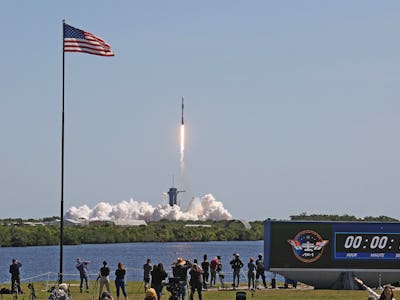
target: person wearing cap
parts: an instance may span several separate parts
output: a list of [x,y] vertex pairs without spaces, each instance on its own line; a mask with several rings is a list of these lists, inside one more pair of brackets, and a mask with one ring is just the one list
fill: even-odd
[[[234,255],[233,253],[234,259],[230,261],[230,264],[233,270],[233,276],[232,285],[233,287],[237,287],[239,286],[240,276],[240,271],[244,264],[243,263],[240,259],[239,257],[239,253],[235,253]],[[236,284],[235,282],[236,280]]]
[[157,296],[157,294],[155,290],[153,289],[155,288],[148,288],[150,289],[146,289],[148,290],[146,291],[144,300],[159,300]]
[[265,272],[263,256],[260,252],[258,255],[258,258],[255,263],[256,265],[256,279],[258,289],[259,287],[259,278],[261,277],[263,282],[264,288],[267,288]]
[[100,268],[99,277],[98,276],[99,282],[99,297],[100,299],[103,291],[103,287],[105,286],[106,287],[106,291],[110,291],[109,282],[110,282],[109,278],[110,270],[108,266],[107,265],[107,261],[103,261],[103,267]]
[[172,268],[174,277],[178,277],[180,282],[180,286],[179,293],[178,297],[181,297],[182,300],[186,300],[187,288],[187,274],[192,264],[188,261],[183,259],[184,258],[179,257],[175,263],[174,263]]
[[356,277],[354,279],[360,286],[368,291],[371,297],[373,297],[373,299],[380,300],[395,300],[392,288],[391,286],[385,286],[380,296],[378,293],[377,293],[371,288],[364,284],[364,282],[360,279]]
[[85,280],[86,290],[87,294],[89,291],[89,282],[88,278],[89,274],[88,269],[88,263],[89,265],[90,261],[81,261],[80,257],[76,259],[77,263],[76,267],[78,270],[80,274],[80,291],[82,294],[83,286],[83,281]]

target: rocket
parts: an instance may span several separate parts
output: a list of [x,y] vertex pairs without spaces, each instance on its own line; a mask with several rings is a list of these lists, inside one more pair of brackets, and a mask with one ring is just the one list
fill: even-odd
[[181,125],[184,125],[184,97],[182,97],[182,104],[181,109],[182,113],[181,118]]

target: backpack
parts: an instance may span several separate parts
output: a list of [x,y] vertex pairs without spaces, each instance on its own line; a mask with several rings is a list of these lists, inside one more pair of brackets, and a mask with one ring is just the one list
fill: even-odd
[[264,270],[264,264],[263,259],[258,259],[256,262],[257,270]]

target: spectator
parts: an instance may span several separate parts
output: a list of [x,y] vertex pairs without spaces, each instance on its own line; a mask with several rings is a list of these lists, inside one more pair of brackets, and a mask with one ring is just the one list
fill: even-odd
[[125,268],[122,262],[118,262],[118,267],[115,272],[116,277],[115,280],[116,290],[117,300],[119,300],[120,292],[121,289],[125,298],[125,300],[127,300],[127,296],[125,280],[126,272]]
[[210,265],[210,272],[211,276],[210,281],[210,286],[212,286],[216,284],[216,280],[217,270],[218,266],[220,263],[217,257],[215,257],[211,260]]
[[[239,253],[235,253],[234,255],[233,253],[234,259],[230,261],[230,264],[233,270],[233,278],[232,285],[233,287],[237,287],[239,286],[240,276],[240,271],[243,266],[243,262],[241,261],[239,257]],[[236,280],[236,284],[235,282]]]
[[148,258],[146,262],[143,266],[144,274],[144,284],[145,294],[149,286],[150,282],[150,275],[153,267],[151,263],[151,260]]
[[196,289],[199,297],[199,300],[203,300],[202,299],[203,271],[202,268],[196,263],[194,263],[191,267],[190,272],[189,270],[190,278],[190,285],[191,287],[190,300],[193,300],[193,297]]
[[108,266],[107,265],[107,261],[103,261],[103,267],[100,268],[99,277],[98,276],[99,282],[99,298],[100,300],[102,295],[104,284],[106,288],[106,291],[110,292],[109,281],[110,283],[109,278],[110,270]]
[[99,299],[102,300],[113,300],[113,298],[110,293],[109,291],[106,291],[102,293]]
[[202,277],[203,283],[203,288],[206,289],[207,289],[207,285],[209,278],[209,274],[210,262],[209,264],[207,256],[205,253],[203,257],[203,262],[201,263],[201,267],[203,271]]
[[395,300],[392,288],[389,286],[385,286],[381,294],[381,296],[372,289],[366,285],[364,283],[362,280],[356,277],[355,276],[355,280],[360,286],[368,291],[370,295],[370,297],[373,297],[373,299],[380,300]]
[[256,266],[254,262],[254,258],[252,256],[248,264],[248,289],[251,290],[249,289],[255,290],[255,282]]
[[146,292],[144,300],[159,300],[159,297],[158,299],[156,291],[153,288],[149,288]]
[[22,266],[22,264],[16,259],[12,259],[12,263],[9,268],[9,273],[11,273],[11,291],[21,293],[19,294],[23,294],[23,293],[20,286],[20,269]]
[[153,270],[151,272],[152,279],[151,282],[151,289],[152,287],[155,291],[157,295],[158,300],[160,300],[163,287],[163,282],[167,277],[168,275],[164,269],[163,264],[161,263],[157,264],[159,265],[154,266]]
[[178,299],[180,296],[182,300],[186,300],[187,286],[187,274],[188,270],[191,266],[191,264],[189,261],[182,259],[184,258],[179,257],[175,263],[173,265],[173,273],[174,277],[178,277],[180,282]]
[[261,253],[258,254],[258,258],[256,261],[256,273],[257,287],[259,288],[258,282],[259,284],[259,278],[261,277],[263,282],[264,288],[267,288],[265,272],[264,263],[263,257]]
[[88,269],[88,263],[89,265],[90,261],[81,261],[81,259],[79,258],[77,258],[77,263],[76,267],[78,270],[80,274],[80,291],[82,294],[83,286],[83,281],[85,280],[86,290],[87,294],[89,291],[89,285],[88,274],[89,276]]

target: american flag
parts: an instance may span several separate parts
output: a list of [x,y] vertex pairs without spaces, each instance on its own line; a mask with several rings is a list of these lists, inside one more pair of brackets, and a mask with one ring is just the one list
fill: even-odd
[[102,39],[95,35],[91,33],[78,29],[64,23],[64,52],[82,52],[95,55],[104,56],[115,56],[114,52],[111,50],[111,46],[106,42]]

